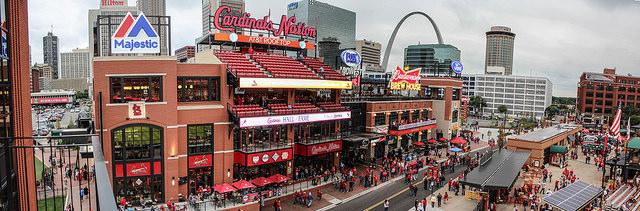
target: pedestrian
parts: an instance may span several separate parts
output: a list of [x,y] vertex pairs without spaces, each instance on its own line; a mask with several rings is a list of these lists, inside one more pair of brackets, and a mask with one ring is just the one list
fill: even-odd
[[80,200],[81,202],[84,198],[84,191],[81,187],[79,192],[80,196]]
[[445,192],[444,195],[443,199],[444,197],[444,203],[446,204],[448,202],[448,198],[449,198],[448,192]]
[[431,201],[431,205],[433,209],[435,206],[435,204],[437,200],[435,195],[431,194],[431,200],[430,198]]
[[416,199],[414,201],[414,210],[418,210],[419,205],[419,201]]
[[438,207],[441,207],[442,201],[442,194],[440,193],[438,193],[437,197]]
[[388,199],[385,199],[384,204],[384,210],[387,211],[389,210],[389,203]]

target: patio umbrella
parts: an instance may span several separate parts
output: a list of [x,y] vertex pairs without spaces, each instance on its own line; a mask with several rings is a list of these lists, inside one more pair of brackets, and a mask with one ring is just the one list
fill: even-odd
[[257,177],[259,178],[256,178],[252,180],[251,179],[251,184],[252,183],[257,186],[260,187],[273,183],[272,181],[266,178],[262,177]]
[[257,186],[255,186],[249,182],[245,180],[240,180],[233,183],[232,184],[234,187],[240,190],[241,189],[255,188]]
[[431,144],[434,144],[438,142],[434,139],[429,139],[427,142]]
[[588,128],[587,130],[586,128],[582,130],[582,133],[589,133],[590,132]]
[[222,183],[224,184],[215,185],[213,189],[217,192],[222,194],[235,191],[237,190],[232,186],[226,183]]
[[275,183],[278,183],[287,181],[291,178],[289,178],[280,174],[277,174],[270,176],[268,179]]
[[425,145],[425,143],[423,142],[414,142],[413,144],[419,147],[424,147]]
[[439,141],[446,142],[447,140],[447,139],[443,137],[439,139]]
[[466,144],[467,142],[466,140],[460,137],[456,137],[450,141],[452,142],[450,143],[455,144]]
[[454,152],[459,152],[464,151],[462,149],[455,147],[451,148],[450,147],[449,151]]

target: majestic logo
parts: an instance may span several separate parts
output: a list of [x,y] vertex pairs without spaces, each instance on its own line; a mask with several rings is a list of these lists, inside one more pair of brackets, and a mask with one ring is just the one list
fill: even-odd
[[160,53],[159,36],[146,17],[142,12],[137,19],[134,19],[131,13],[127,13],[112,37],[111,48],[111,53]]

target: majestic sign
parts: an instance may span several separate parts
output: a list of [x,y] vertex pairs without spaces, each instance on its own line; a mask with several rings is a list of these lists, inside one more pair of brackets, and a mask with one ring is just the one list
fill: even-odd
[[455,61],[452,61],[451,66],[452,70],[457,74],[461,74],[463,70],[463,66],[461,62],[457,60],[453,60]]
[[244,118],[240,118],[240,128],[248,127],[267,126],[280,125],[293,124],[314,122],[331,120],[350,119],[351,111],[345,111],[343,112],[319,113],[289,115],[275,116],[251,117]]
[[293,152],[293,148],[287,148],[289,149],[276,150],[264,152],[252,153],[244,153],[237,150],[234,154],[234,163],[239,164],[246,166],[255,166],[273,163],[291,160]]
[[361,63],[361,58],[360,54],[356,51],[352,50],[343,50],[340,56],[344,64],[350,67],[356,67],[360,65]]
[[155,30],[151,25],[145,15],[142,12],[135,21],[130,11],[123,19],[113,35],[111,45],[111,53],[160,53],[159,37]]
[[213,21],[213,25],[218,29],[224,31],[235,31],[235,28],[241,28],[261,30],[270,31],[275,37],[283,36],[296,35],[306,37],[316,37],[316,29],[312,27],[308,27],[303,23],[298,23],[295,16],[287,18],[287,15],[282,15],[280,23],[278,28],[274,28],[274,24],[270,19],[269,15],[265,16],[261,19],[252,18],[250,13],[244,12],[238,16],[232,15],[232,9],[227,6],[220,6],[214,14]]
[[240,78],[240,88],[297,88],[320,89],[352,89],[352,81],[328,80],[301,79],[293,79],[271,78]]
[[312,156],[324,154],[333,152],[337,152],[342,150],[342,139],[337,141],[328,142],[316,144],[311,145],[297,144],[295,146],[296,155],[308,156]]
[[308,49],[314,49],[315,47],[314,42],[282,39],[275,37],[264,37],[250,36],[233,33],[229,34],[230,33],[214,33],[214,41],[221,41],[236,42],[257,44],[270,45],[287,47],[291,48]]
[[389,87],[393,90],[421,90],[421,85],[419,82],[420,78],[420,74],[421,68],[417,68],[412,70],[404,70],[398,66],[397,66],[391,77]]
[[212,156],[211,154],[207,154],[205,155],[201,155],[189,156],[188,160],[189,162],[189,168],[195,168],[212,166],[212,160],[213,162]]
[[146,109],[145,102],[143,101],[130,101],[132,102],[128,102],[128,118],[131,119],[141,119],[146,118]]

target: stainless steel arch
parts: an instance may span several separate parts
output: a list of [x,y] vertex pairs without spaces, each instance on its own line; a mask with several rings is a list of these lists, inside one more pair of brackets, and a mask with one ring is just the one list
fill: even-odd
[[407,18],[416,14],[421,15],[425,17],[429,20],[433,27],[435,31],[438,41],[439,44],[443,44],[443,42],[442,37],[438,28],[436,24],[430,16],[423,12],[416,11],[410,13],[403,17],[400,21],[396,26],[389,40],[385,49],[385,52],[383,60],[382,67],[386,70],[391,49],[392,48],[395,37],[400,27]]

